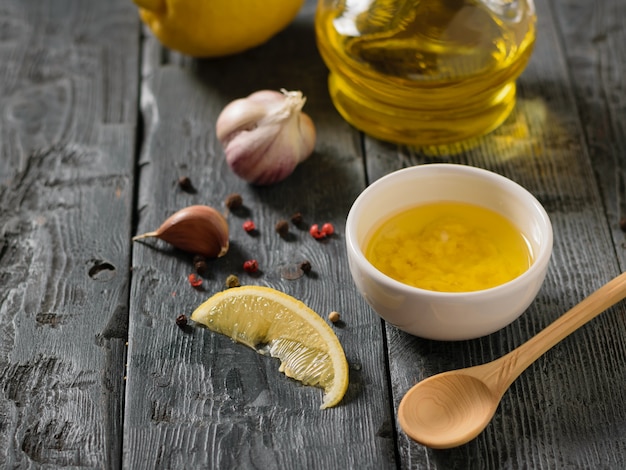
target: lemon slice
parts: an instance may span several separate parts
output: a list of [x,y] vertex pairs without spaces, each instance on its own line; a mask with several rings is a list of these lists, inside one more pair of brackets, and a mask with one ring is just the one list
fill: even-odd
[[289,377],[296,379],[306,385],[319,387],[324,389],[322,409],[334,406],[340,402],[346,391],[348,384],[348,367],[344,351],[336,335],[320,316],[300,301],[282,292],[271,288],[258,286],[244,286],[225,290],[216,294],[200,305],[191,315],[192,320],[205,326],[215,332],[223,334],[260,352],[280,359],[281,363],[279,370]]

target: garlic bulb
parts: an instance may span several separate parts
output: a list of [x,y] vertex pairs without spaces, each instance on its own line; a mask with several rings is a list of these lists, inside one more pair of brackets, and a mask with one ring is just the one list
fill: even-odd
[[133,241],[151,237],[156,237],[184,251],[205,256],[209,258],[220,257],[226,254],[229,248],[229,229],[227,221],[222,214],[212,207],[201,205],[195,205],[181,209],[166,219],[156,231],[146,233],[132,237]]
[[297,165],[310,156],[315,147],[316,133],[314,125],[310,117],[301,111],[306,100],[301,91],[289,91],[282,89],[281,93],[271,90],[258,91],[245,98],[238,99],[228,104],[221,112],[216,123],[217,136],[224,149],[227,163],[234,173],[248,182],[259,185],[267,185],[281,181],[291,174]]

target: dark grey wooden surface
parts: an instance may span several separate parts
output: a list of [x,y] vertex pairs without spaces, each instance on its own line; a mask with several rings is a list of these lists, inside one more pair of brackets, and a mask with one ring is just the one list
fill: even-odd
[[[492,360],[519,345],[624,268],[626,238],[618,223],[626,213],[624,170],[626,163],[626,26],[626,5],[620,0],[538,0],[539,33],[535,52],[519,83],[519,100],[515,112],[502,127],[459,155],[430,156],[364,136],[346,124],[332,108],[326,88],[326,69],[316,50],[313,24],[315,1],[307,1],[298,18],[283,32],[258,49],[223,59],[195,60],[162,48],[141,25],[131,0],[98,2],[79,0],[0,0],[0,468],[374,468],[428,469],[469,468],[623,468],[626,464],[626,305],[617,305],[551,350],[514,383],[486,431],[468,445],[445,451],[433,451],[410,441],[396,425],[395,411],[404,392],[419,380],[437,372]],[[348,273],[343,234],[345,218],[352,201],[367,184],[394,169],[435,161],[456,162],[487,168],[512,178],[533,192],[549,211],[555,230],[554,254],[544,288],[525,314],[507,328],[481,339],[452,343],[422,340],[383,324],[357,294]],[[339,310],[345,323],[335,329],[350,362],[350,386],[341,406],[320,412],[321,391],[302,386],[279,373],[277,362],[203,329],[179,329],[173,321],[222,287],[228,273],[240,274],[242,282],[273,286],[301,299],[322,315]],[[229,172],[214,133],[215,119],[225,103],[259,89],[302,89],[319,134],[315,153],[284,182],[264,189],[248,186]],[[190,257],[157,242],[130,244],[131,235],[156,228],[165,217],[188,204],[202,203],[222,208],[226,195],[241,192],[246,211],[229,215],[232,249],[226,257],[212,262],[202,289],[192,290],[185,277],[193,270]],[[307,223],[334,222],[338,235],[321,244],[302,230],[292,229],[289,241],[276,236],[273,223],[301,211]],[[281,278],[281,266],[304,259],[312,261],[312,275],[292,281]],[[241,272],[242,261],[255,256],[262,270],[257,277]],[[247,216],[259,225],[259,235],[251,238],[240,227]],[[197,191],[184,193],[175,182],[189,175]]]

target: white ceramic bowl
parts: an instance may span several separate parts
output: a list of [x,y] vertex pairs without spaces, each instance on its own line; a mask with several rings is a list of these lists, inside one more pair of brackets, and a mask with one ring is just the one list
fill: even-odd
[[[376,181],[364,190],[355,201],[347,217],[346,240],[350,270],[357,288],[374,310],[386,321],[402,330],[420,337],[437,340],[461,340],[472,339],[492,333],[511,323],[523,313],[535,298],[544,280],[552,251],[553,237],[551,222],[545,210],[532,194],[515,182],[493,172],[465,165],[449,164],[426,164],[400,170],[389,174]],[[394,280],[373,267],[364,255],[364,246],[373,228],[392,214],[416,205],[435,201],[457,201],[479,205],[495,211],[509,219],[527,238],[533,254],[533,262],[529,269],[516,278],[502,285],[479,291],[456,293],[430,291],[410,286]]]

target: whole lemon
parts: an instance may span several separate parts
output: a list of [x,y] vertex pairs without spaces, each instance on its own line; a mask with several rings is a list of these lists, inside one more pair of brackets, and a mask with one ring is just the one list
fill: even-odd
[[292,21],[303,5],[304,0],[132,0],[139,8],[140,17],[164,46],[194,57],[216,57],[234,54],[261,45],[282,30]]

